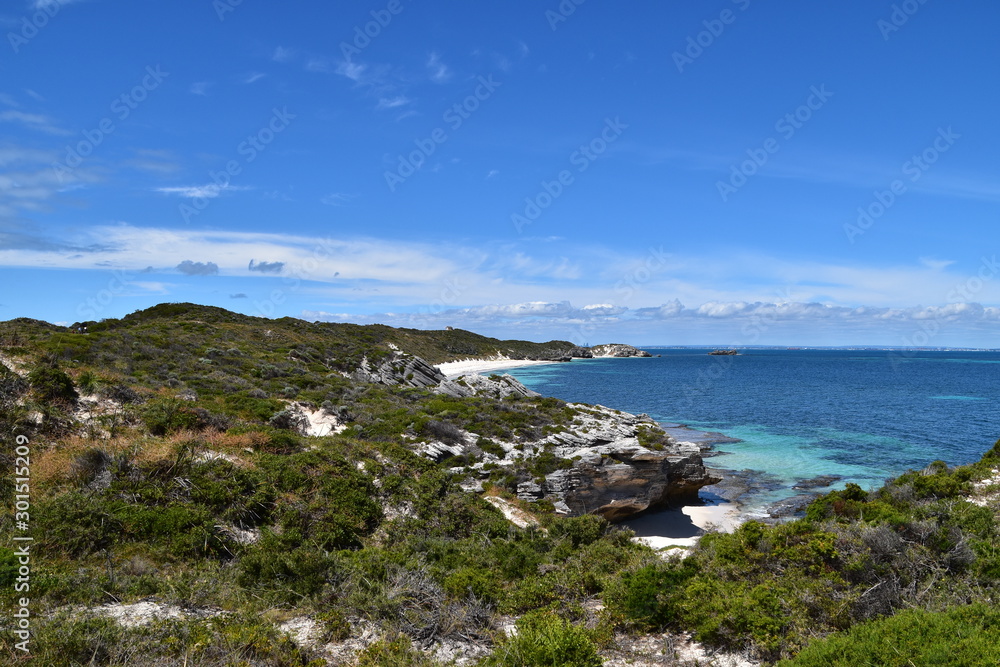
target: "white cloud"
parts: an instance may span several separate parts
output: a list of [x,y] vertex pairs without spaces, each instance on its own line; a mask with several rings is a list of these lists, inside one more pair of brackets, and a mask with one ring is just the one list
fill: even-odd
[[339,63],[336,69],[336,73],[358,83],[362,82],[367,66],[360,63],[344,61]]
[[429,76],[432,82],[440,84],[448,82],[452,77],[452,73],[450,69],[441,59],[439,54],[435,53],[431,53],[428,57],[426,64]]
[[919,261],[925,266],[934,270],[939,271],[945,269],[949,266],[953,265],[955,262],[951,260],[939,260],[928,257],[921,257]]
[[0,167],[5,167],[5,171],[0,174],[0,218],[16,215],[18,211],[40,211],[46,208],[49,201],[61,194],[99,181],[95,172],[83,166],[72,169],[58,169],[54,167],[65,157],[61,152],[9,146],[0,149]]
[[257,72],[251,72],[243,77],[242,81],[246,84],[252,84],[261,79],[267,76],[265,73]]
[[214,85],[213,82],[205,81],[200,82],[196,82],[191,85],[189,91],[191,94],[205,96],[207,95],[210,88]]
[[144,271],[152,262],[161,273],[195,257],[209,257],[222,274],[245,277],[267,275],[247,268],[251,259],[265,257],[270,264],[283,263],[283,275],[320,284],[326,282],[348,295],[351,287],[341,285],[346,280],[353,281],[352,286],[383,284],[396,295],[410,302],[420,303],[418,296],[440,285],[450,276],[462,274],[461,266],[471,258],[462,256],[464,251],[441,246],[363,239],[342,239],[267,233],[151,228],[119,225],[92,227],[72,240],[73,252],[60,247],[21,249],[0,246],[0,266],[73,269],[104,269],[109,265],[131,271]]
[[331,206],[343,206],[358,196],[345,193],[338,193],[331,193],[321,198],[321,203]]
[[288,62],[294,58],[295,53],[292,49],[279,46],[274,49],[271,59],[276,62],[283,63]]
[[0,122],[11,122],[18,123],[28,128],[48,134],[62,136],[69,136],[71,132],[57,126],[55,122],[49,117],[41,114],[34,114],[13,110],[8,110],[0,113]]
[[[305,63],[305,69],[310,72],[323,73],[329,73],[335,71],[329,59],[322,57],[312,57]],[[339,66],[337,69],[339,74]]]
[[391,98],[380,98],[376,108],[380,110],[388,109],[392,109],[408,105],[412,102],[410,99],[403,95],[399,95]]
[[[712,342],[765,342],[744,332],[766,330],[773,339],[785,334],[790,344],[815,337],[820,332],[845,332],[863,343],[875,343],[892,331],[897,340],[923,327],[957,330],[996,331],[1000,318],[1000,277],[986,279],[974,268],[912,266],[872,268],[800,263],[758,257],[749,269],[731,257],[672,256],[660,272],[636,273],[637,256],[620,257],[598,246],[576,248],[532,242],[531,253],[506,245],[496,247],[355,238],[326,238],[275,233],[149,228],[123,224],[91,228],[55,243],[21,231],[0,235],[0,266],[105,271],[109,266],[137,272],[155,264],[152,274],[170,274],[185,261],[213,263],[227,279],[295,279],[298,306],[318,316],[341,319],[342,310],[355,311],[354,321],[380,321],[401,326],[460,326],[483,332],[524,324],[523,336],[570,338],[572,331],[592,326],[611,332],[648,331],[646,341],[667,342],[659,335],[716,335]],[[160,188],[165,195],[187,197],[219,195],[211,186]],[[861,299],[814,298],[812,282],[822,290]],[[628,294],[615,287],[624,277],[641,278]],[[978,290],[960,297],[955,286]],[[334,192],[326,201],[342,202],[345,196]],[[873,291],[869,286],[881,282],[889,286]]]
[[44,9],[53,5],[68,5],[83,1],[81,0],[31,0],[29,3],[29,9],[34,10],[39,10]]
[[249,186],[237,186],[227,185],[223,186],[212,183],[210,184],[191,186],[182,186],[160,187],[154,188],[154,192],[170,195],[176,195],[182,198],[195,199],[213,199],[218,197],[227,192],[242,191],[250,190]]

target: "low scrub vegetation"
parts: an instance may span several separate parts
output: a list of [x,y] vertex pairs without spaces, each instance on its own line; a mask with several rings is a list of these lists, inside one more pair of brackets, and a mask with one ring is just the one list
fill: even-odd
[[[27,434],[32,441],[33,658],[45,665],[324,665],[323,644],[368,637],[351,659],[355,665],[438,665],[426,649],[447,642],[488,646],[482,667],[598,665],[616,633],[689,632],[707,645],[786,665],[998,664],[997,602],[1000,561],[997,507],[970,497],[1000,464],[1000,443],[977,465],[951,469],[939,461],[870,492],[852,485],[816,499],[800,519],[772,526],[750,521],[731,534],[710,533],[680,559],[656,553],[597,516],[558,517],[549,501],[519,505],[534,515],[532,525],[518,529],[481,496],[461,490],[473,481],[514,503],[516,485],[571,465],[537,440],[567,430],[586,409],[551,398],[449,398],[423,389],[362,383],[348,377],[362,360],[386,358],[392,344],[435,361],[503,350],[501,343],[464,332],[430,332],[264,320],[186,304],[167,304],[117,320],[87,323],[87,334],[27,319],[0,323],[0,344],[17,369],[0,364],[0,429],[4,435]],[[180,611],[128,627],[105,615],[108,608],[142,601]],[[5,607],[14,608],[17,555],[0,547],[0,584]],[[336,418],[345,429],[329,437],[305,437],[303,409]],[[434,461],[416,453],[416,442],[465,446],[466,454]],[[2,475],[0,530],[12,531],[14,482]],[[298,644],[277,626],[288,619],[309,620],[313,639]],[[668,444],[659,428],[642,427],[639,442],[655,450]],[[0,654],[16,658],[10,629],[0,632]],[[518,348],[524,355],[560,352],[560,343]],[[518,619],[512,637],[502,631],[502,617]],[[510,448],[521,458],[509,465],[496,465]],[[14,466],[7,452],[0,464]]]

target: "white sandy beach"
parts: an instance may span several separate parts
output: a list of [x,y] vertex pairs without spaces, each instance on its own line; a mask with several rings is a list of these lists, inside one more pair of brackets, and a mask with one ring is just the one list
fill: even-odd
[[469,359],[467,360],[441,363],[435,366],[449,379],[463,375],[476,373],[480,374],[520,367],[546,364],[561,363],[566,362],[505,359]]
[[[668,519],[669,513],[676,515],[676,530],[684,536],[668,536],[654,535],[638,536],[632,539],[642,542],[655,549],[660,549],[671,546],[686,547],[694,546],[701,535],[691,534],[691,527],[706,531],[710,528],[724,532],[733,532],[742,522],[737,505],[730,503],[721,503],[716,505],[694,506],[687,506],[677,510],[669,510],[665,513],[658,513],[646,516],[662,526]],[[633,528],[639,527],[633,524]]]

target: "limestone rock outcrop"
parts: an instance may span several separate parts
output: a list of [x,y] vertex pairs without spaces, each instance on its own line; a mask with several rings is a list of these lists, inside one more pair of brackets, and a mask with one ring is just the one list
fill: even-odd
[[354,372],[352,378],[358,381],[389,385],[397,385],[413,387],[436,387],[446,378],[439,369],[429,364],[419,357],[398,351],[392,351],[386,358],[377,362],[373,362],[367,358],[363,359],[361,365]]
[[599,345],[589,348],[593,357],[649,357],[653,356],[649,353],[627,344],[607,344]]
[[597,513],[614,522],[648,509],[687,502],[695,500],[701,487],[720,481],[708,474],[703,464],[699,448],[690,444],[680,444],[663,451],[655,451],[622,443],[613,443],[577,452],[574,456],[578,458],[571,469],[554,471],[539,485],[542,496],[556,497],[564,503],[571,514]]
[[537,444],[544,449],[550,446],[555,456],[573,461],[572,467],[549,473],[540,483],[528,482],[519,487],[519,497],[530,500],[549,498],[561,511],[574,515],[597,513],[612,521],[618,521],[645,510],[695,500],[700,488],[721,480],[709,474],[703,463],[699,446],[670,440],[653,448],[640,445],[638,430],[655,426],[655,422],[645,415],[634,415],[598,406],[570,405],[583,411],[574,421],[573,428],[547,438]]
[[539,396],[540,394],[529,389],[509,374],[487,377],[480,374],[468,374],[460,377],[443,381],[435,391],[451,396],[458,397],[470,396],[474,395],[500,399],[506,398],[510,396],[527,397]]

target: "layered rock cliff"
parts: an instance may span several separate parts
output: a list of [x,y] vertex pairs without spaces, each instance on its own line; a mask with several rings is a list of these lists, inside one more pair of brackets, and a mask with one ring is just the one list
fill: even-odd
[[650,357],[653,355],[628,344],[607,344],[599,345],[589,348],[593,357]]
[[[559,430],[533,442],[498,442],[499,451],[485,452],[472,445],[480,439],[477,433],[463,433],[450,442],[428,442],[418,445],[418,452],[435,459],[473,455],[482,459],[472,468],[480,470],[485,478],[487,470],[500,467],[518,468],[519,462],[549,458],[556,469],[518,484],[518,496],[526,500],[548,499],[560,513],[570,515],[599,514],[611,521],[618,521],[647,509],[693,501],[701,487],[721,481],[710,475],[703,464],[700,448],[694,444],[677,442],[665,434],[653,420],[644,415],[635,415],[600,406],[569,403],[565,408],[573,414],[571,422]],[[441,382],[435,391],[454,396],[487,396],[493,398],[538,396],[509,375],[488,378],[472,374]]]
[[[572,462],[572,467],[551,472],[543,480],[523,483],[518,488],[519,496],[528,500],[548,498],[563,512],[574,515],[589,513],[599,514],[611,521],[618,521],[648,509],[696,500],[699,488],[721,481],[709,474],[702,461],[700,448],[695,444],[677,442],[662,435],[655,423],[645,415],[634,415],[598,406],[569,404],[580,412],[571,429],[538,442],[539,451],[551,451],[555,456]],[[654,441],[645,447],[639,440]]]

